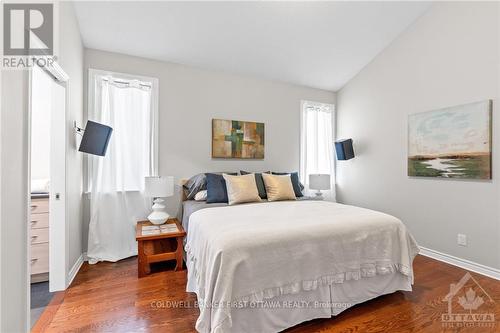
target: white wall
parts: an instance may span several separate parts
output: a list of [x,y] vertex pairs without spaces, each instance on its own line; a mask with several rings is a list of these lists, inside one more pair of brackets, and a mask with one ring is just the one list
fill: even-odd
[[28,125],[28,72],[20,70],[18,71],[3,71],[1,89],[1,127],[0,131],[1,139],[1,192],[0,199],[2,207],[0,221],[1,248],[0,252],[1,280],[0,296],[2,324],[0,332],[23,332],[27,330],[28,314],[27,294],[28,288],[27,280],[28,268],[27,234],[28,192],[28,148],[29,144]]
[[[1,198],[3,191],[2,184],[2,164],[1,162],[3,157],[2,153],[3,149],[2,144],[3,140],[0,134],[0,223],[1,225],[3,216],[2,213],[2,207],[3,203]],[[3,106],[2,101],[3,101],[2,94],[3,96],[2,83],[2,76],[3,78],[2,72],[4,72],[0,70],[0,130],[2,127],[2,118],[1,114]],[[0,299],[2,298],[3,287],[2,282],[2,270],[3,268],[0,262]],[[2,244],[3,240],[2,235],[2,229],[0,225],[0,260],[2,260]],[[2,307],[2,302],[0,301],[0,331],[2,328],[2,318],[3,314]]]
[[[31,180],[44,179],[49,179],[50,177],[50,109],[45,108],[40,105],[33,105],[32,108],[31,120],[32,125],[31,132]],[[50,99],[51,96],[44,95],[39,98],[46,98]]]
[[[436,4],[367,66],[338,93],[337,111],[338,117],[338,137],[353,138],[357,157],[349,161],[338,163],[337,182],[337,197],[342,202],[380,210],[394,215],[402,219],[422,246],[493,267],[500,268],[500,189],[500,147],[498,139],[500,133],[499,104],[499,3],[436,3]],[[493,181],[476,181],[411,178],[407,177],[407,119],[410,114],[487,99],[493,99]],[[459,247],[456,240],[458,232],[468,235],[469,247]]]
[[[335,94],[331,92],[237,75],[205,70],[186,66],[95,50],[85,50],[85,78],[88,68],[100,69],[154,77],[159,78],[159,174],[164,175],[172,175],[178,180],[183,177],[189,177],[199,172],[216,171],[236,171],[242,169],[254,171],[277,170],[289,171],[299,169],[299,116],[301,99],[330,103],[335,103]],[[257,121],[265,123],[265,160],[224,160],[211,158],[211,118]],[[176,213],[179,197],[168,201],[170,214]],[[84,224],[88,225],[88,217],[84,217]]]
[[[2,152],[3,151],[2,144],[3,140],[0,134],[0,196],[1,196],[3,192],[2,184],[2,164],[1,162],[3,157]],[[2,86],[2,72],[0,69],[0,130],[2,127],[2,118],[1,114],[3,105],[2,103],[3,99],[2,97],[3,93]],[[2,271],[3,267],[0,263],[0,299],[3,291],[2,280]],[[2,245],[3,240],[2,235],[2,229],[0,225],[0,259],[2,261]],[[2,302],[0,301],[0,331],[2,328],[2,318],[3,314],[2,307]],[[0,197],[0,224],[3,218],[2,211],[2,207],[3,203]]]
[[[1,97],[1,164],[1,203],[0,244],[1,286],[0,290],[1,316],[0,332],[23,332],[29,330],[28,300],[28,254],[27,247],[28,177],[28,114],[29,86],[28,71],[18,70],[2,71]],[[61,2],[59,8],[60,36],[58,60],[70,77],[69,107],[67,128],[68,140],[74,140],[72,133],[72,120],[82,120],[82,92],[83,50],[78,28],[71,3]],[[82,252],[81,237],[81,158],[70,145],[68,149],[67,164],[69,178],[67,184],[69,217],[68,221],[70,237],[70,261],[67,266],[70,270],[75,257],[79,257]]]
[[69,101],[66,119],[67,133],[66,166],[66,203],[67,210],[66,214],[68,230],[67,236],[69,247],[67,255],[68,261],[66,267],[67,275],[83,253],[82,238],[82,164],[83,154],[77,151],[73,126],[74,120],[81,126],[83,117],[83,46],[77,20],[74,11],[72,2],[59,2],[59,18],[60,22],[59,37],[59,48],[58,61],[61,66],[69,76],[69,91],[68,93]]

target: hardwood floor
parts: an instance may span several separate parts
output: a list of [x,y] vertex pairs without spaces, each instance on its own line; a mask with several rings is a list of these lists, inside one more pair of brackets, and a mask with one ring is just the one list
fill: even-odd
[[[185,292],[186,278],[186,271],[165,271],[154,273],[142,279],[137,279],[137,263],[135,257],[115,263],[101,263],[91,266],[85,263],[68,290],[55,296],[52,302],[35,326],[32,332],[178,332],[194,332],[194,326],[199,311],[193,306],[197,296]],[[447,328],[442,326],[441,316],[447,312],[447,303],[442,300],[450,292],[450,283],[458,283],[467,271],[418,255],[414,263],[415,279],[414,292],[398,292],[377,298],[349,309],[338,316],[328,319],[319,319],[304,323],[287,330],[288,333],[313,332],[500,332],[500,282],[477,274],[471,274],[484,290],[474,285],[472,278],[465,285],[466,291],[470,286],[485,301],[475,313],[494,313],[495,318],[494,327],[471,327]],[[170,307],[174,302],[178,302],[176,307]],[[474,301],[474,297],[465,300]]]

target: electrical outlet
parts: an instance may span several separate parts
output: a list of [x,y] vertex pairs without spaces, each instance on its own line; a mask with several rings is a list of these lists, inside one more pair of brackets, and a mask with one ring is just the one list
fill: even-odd
[[467,236],[464,234],[458,234],[457,237],[457,244],[463,246],[467,246]]

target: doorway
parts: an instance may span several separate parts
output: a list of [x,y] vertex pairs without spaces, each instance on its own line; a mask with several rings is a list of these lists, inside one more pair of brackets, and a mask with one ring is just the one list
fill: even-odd
[[29,194],[28,247],[28,277],[30,289],[30,303],[31,325],[32,327],[49,302],[54,292],[66,289],[66,228],[65,224],[66,214],[66,167],[66,89],[67,81],[64,76],[54,74],[54,68],[42,68],[35,66],[30,70],[30,148],[29,152],[30,170],[29,182],[31,190]]

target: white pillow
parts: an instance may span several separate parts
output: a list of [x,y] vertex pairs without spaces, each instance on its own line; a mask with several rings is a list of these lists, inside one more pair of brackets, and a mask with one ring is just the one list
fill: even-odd
[[204,190],[197,192],[194,197],[194,200],[197,201],[206,201],[207,199],[207,190]]
[[50,184],[50,180],[48,179],[35,179],[31,180],[31,193],[48,193],[49,191]]
[[235,176],[223,174],[226,184],[229,205],[248,202],[257,202],[261,201],[258,191],[255,179],[255,175],[253,173],[245,175]]

